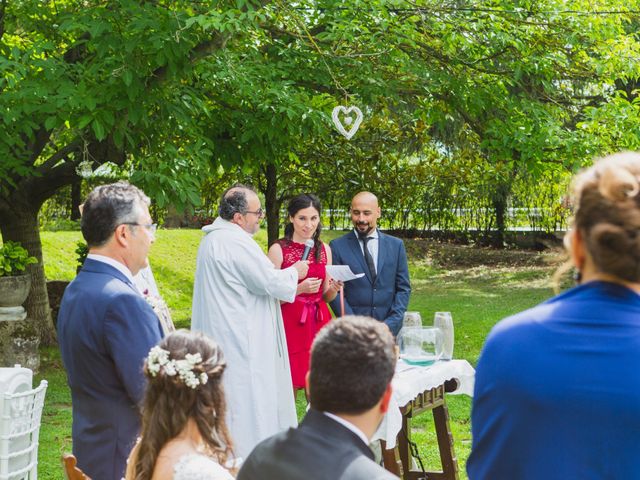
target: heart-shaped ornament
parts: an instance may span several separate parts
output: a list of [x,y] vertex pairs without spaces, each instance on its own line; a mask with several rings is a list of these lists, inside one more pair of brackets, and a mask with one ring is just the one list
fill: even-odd
[[[355,106],[348,107],[342,106],[336,106],[332,112],[332,120],[338,131],[348,140],[353,137],[357,131],[363,119],[363,115],[360,109]],[[350,130],[346,130],[339,116],[341,112],[344,116],[344,123],[351,126]],[[355,113],[355,120],[350,114]]]

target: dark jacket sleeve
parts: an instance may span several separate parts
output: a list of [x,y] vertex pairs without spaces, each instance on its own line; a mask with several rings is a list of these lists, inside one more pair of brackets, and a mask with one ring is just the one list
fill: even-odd
[[112,301],[106,313],[105,322],[105,337],[106,347],[114,363],[115,369],[132,402],[138,404],[142,401],[145,383],[142,370],[144,361],[150,349],[158,343],[162,337],[158,318],[144,299],[138,295],[133,293],[129,295],[120,295]]
[[394,335],[397,335],[402,327],[403,318],[408,306],[411,291],[406,250],[402,241],[398,240],[399,244],[397,262],[397,267],[395,279],[395,292],[393,301],[390,312],[384,322],[386,323]]

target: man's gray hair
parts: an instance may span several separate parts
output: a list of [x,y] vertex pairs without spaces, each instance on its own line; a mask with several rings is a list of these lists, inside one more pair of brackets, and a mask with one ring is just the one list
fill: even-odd
[[97,187],[88,195],[83,207],[81,225],[82,233],[89,247],[98,247],[104,245],[109,239],[118,225],[137,222],[143,213],[143,206],[150,206],[150,199],[141,190],[125,181],[121,181]]
[[222,194],[218,211],[220,217],[227,221],[231,221],[236,213],[243,215],[247,213],[249,207],[248,206],[247,192],[255,192],[252,187],[240,184],[236,184],[228,189]]

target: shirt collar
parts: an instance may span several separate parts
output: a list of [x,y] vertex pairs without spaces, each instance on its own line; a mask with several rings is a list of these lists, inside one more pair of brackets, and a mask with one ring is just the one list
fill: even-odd
[[98,254],[93,254],[89,253],[87,257],[89,259],[105,263],[115,268],[122,273],[134,284],[133,276],[130,270],[123,264],[113,258]]
[[344,419],[334,414],[327,412],[321,412],[326,416],[330,418],[340,424],[351,431],[359,437],[363,441],[365,445],[369,445],[369,440],[365,434],[357,427],[351,423]]

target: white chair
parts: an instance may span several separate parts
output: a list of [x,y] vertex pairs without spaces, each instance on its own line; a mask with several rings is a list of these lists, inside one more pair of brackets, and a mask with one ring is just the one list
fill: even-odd
[[4,393],[1,397],[0,438],[0,480],[20,480],[24,479],[33,480],[37,479],[37,460],[39,432],[45,395],[48,383],[44,379],[36,389],[14,393]]

